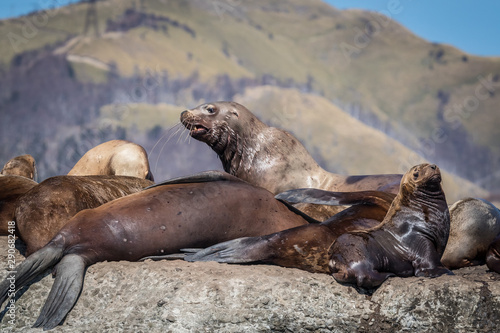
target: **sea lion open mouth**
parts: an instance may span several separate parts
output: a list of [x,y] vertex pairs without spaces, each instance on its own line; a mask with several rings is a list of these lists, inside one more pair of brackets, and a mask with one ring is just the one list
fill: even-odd
[[206,134],[209,130],[209,129],[199,124],[193,124],[188,127],[190,130],[190,134],[193,138],[194,137],[200,136]]

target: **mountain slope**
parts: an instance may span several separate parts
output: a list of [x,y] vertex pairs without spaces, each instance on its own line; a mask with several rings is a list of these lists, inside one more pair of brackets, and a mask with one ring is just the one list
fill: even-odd
[[[79,3],[45,13],[47,20],[40,13],[18,19],[0,21],[0,35],[3,45],[10,45],[14,35],[18,36],[16,46],[3,48],[0,52],[2,67],[0,108],[4,112],[37,106],[14,104],[19,100],[35,94],[23,94],[19,86],[30,82],[11,83],[13,77],[35,69],[39,57],[63,56],[60,67],[66,67],[73,86],[103,92],[101,100],[82,108],[72,100],[68,101],[80,114],[78,118],[107,104],[120,103],[165,103],[191,106],[212,98],[231,99],[246,88],[263,84],[297,88],[304,92],[313,92],[323,96],[365,123],[388,134],[419,154],[470,180],[479,182],[489,177],[480,184],[491,188],[500,185],[500,176],[495,173],[500,166],[500,119],[498,112],[500,82],[500,59],[470,56],[450,46],[430,43],[417,37],[395,22],[370,12],[355,10],[339,11],[320,1],[220,1],[154,0],[141,2],[130,0],[97,1],[99,37],[91,28],[86,37],[82,35],[87,4]],[[29,88],[45,90],[45,94],[59,94],[48,86]],[[66,112],[62,103],[52,103],[50,107]],[[324,127],[318,135],[329,131]],[[29,24],[35,27],[30,35]],[[7,153],[13,154],[13,150],[5,148]],[[172,81],[178,82],[173,90]]]

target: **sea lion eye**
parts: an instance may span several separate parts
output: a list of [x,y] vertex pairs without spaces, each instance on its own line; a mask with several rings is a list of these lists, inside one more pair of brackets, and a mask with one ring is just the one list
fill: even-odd
[[415,179],[417,179],[419,175],[419,172],[418,171],[414,171],[413,175]]
[[215,108],[212,106],[207,106],[206,109],[207,112],[211,114],[213,114],[215,112]]

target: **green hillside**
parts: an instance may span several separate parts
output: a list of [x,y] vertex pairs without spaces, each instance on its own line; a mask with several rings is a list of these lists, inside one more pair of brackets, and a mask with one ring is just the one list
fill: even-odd
[[[244,1],[162,0],[107,0],[97,2],[98,24],[98,38],[93,29],[83,36],[87,3],[78,3],[48,12],[0,22],[0,36],[3,47],[0,51],[0,64],[7,70],[15,65],[18,57],[45,47],[55,54],[65,55],[75,78],[85,84],[105,84],[113,76],[124,78],[161,74],[171,79],[193,77],[200,83],[217,88],[221,76],[235,80],[249,80],[253,85],[266,84],[295,87],[325,97],[323,102],[333,107],[332,102],[345,111],[358,117],[365,123],[400,141],[429,160],[443,163],[455,172],[476,181],[484,174],[488,174],[500,167],[500,119],[497,108],[500,103],[500,59],[471,56],[451,46],[431,43],[416,36],[396,22],[367,11],[352,10],[340,11],[318,0],[305,2],[297,0],[277,1],[252,0]],[[336,145],[343,144],[334,137],[348,134],[348,121],[340,110],[334,116],[347,125],[333,129],[326,124],[313,131],[305,139],[317,148],[329,135],[333,144],[326,156],[337,156]],[[357,141],[356,152],[347,152],[354,165],[376,165],[387,171],[382,157],[379,163],[366,156],[363,150],[368,137],[353,137],[352,144]],[[296,110],[304,115],[299,125],[316,123],[314,111],[330,109],[324,104],[315,109]],[[181,99],[188,107],[206,100],[205,95],[198,93],[197,97]],[[385,155],[395,154],[392,147],[380,146]],[[296,124],[292,121],[276,125],[293,129]],[[351,165],[338,165],[339,170],[351,171]],[[483,185],[500,184],[500,176]],[[172,103],[161,98],[154,103]],[[110,110],[95,105],[105,113]],[[257,109],[266,107],[252,104]],[[334,115],[323,114],[326,119]]]

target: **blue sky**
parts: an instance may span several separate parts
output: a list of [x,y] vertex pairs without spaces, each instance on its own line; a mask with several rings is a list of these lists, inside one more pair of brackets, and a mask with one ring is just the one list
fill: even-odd
[[500,56],[500,1],[496,0],[379,0],[325,0],[330,4],[339,9],[356,8],[387,12],[393,11],[391,18],[399,22],[417,35],[429,41],[450,44],[466,52],[477,55],[490,56]]
[[[500,56],[500,1],[495,0],[373,0],[324,0],[339,9],[358,8],[379,11],[383,11],[390,14],[391,18],[399,22],[419,36],[429,41],[450,44],[468,53],[485,56]],[[0,18],[19,16],[35,10],[66,4],[72,2],[78,2],[75,0],[0,0]]]

